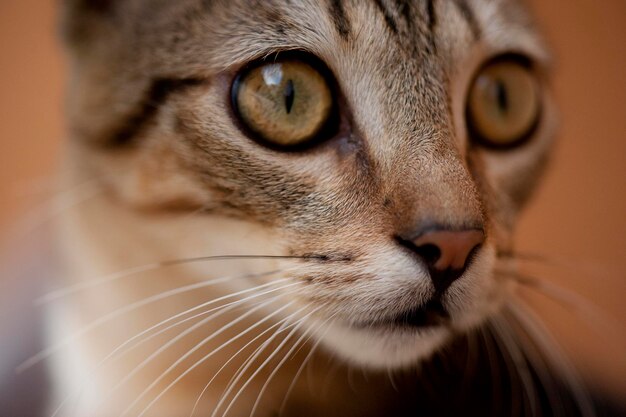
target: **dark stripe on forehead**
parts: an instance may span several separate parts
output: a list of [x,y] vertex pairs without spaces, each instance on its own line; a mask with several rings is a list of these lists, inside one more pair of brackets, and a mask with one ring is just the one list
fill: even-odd
[[396,0],[397,2],[397,7],[408,28],[411,28],[413,22],[412,21],[411,0]]
[[381,13],[383,14],[384,20],[387,26],[394,34],[398,34],[398,29],[397,24],[393,15],[383,0],[375,0],[375,4]]
[[475,39],[479,39],[481,36],[481,32],[480,27],[476,18],[471,8],[466,0],[453,0],[453,2],[457,7],[461,15],[466,21]]
[[[435,54],[435,28],[437,20],[435,14],[435,7],[434,0],[420,0],[421,16],[414,11],[415,2],[411,0],[375,0],[374,3],[383,16],[386,24],[390,31],[397,35],[402,35],[402,43],[416,47],[424,47],[428,53]],[[417,35],[423,40],[418,46],[411,40]]]
[[103,144],[108,147],[117,147],[129,145],[155,115],[160,107],[164,104],[172,93],[183,90],[190,87],[199,85],[205,82],[205,80],[197,79],[156,79],[152,83],[146,94],[137,104],[134,111],[127,115],[107,137]]
[[431,49],[430,53],[434,53],[436,49],[436,37],[435,32],[437,24],[437,20],[435,12],[435,0],[427,0],[427,21],[428,29],[429,45]]
[[333,20],[333,22],[338,32],[343,39],[347,39],[351,31],[351,25],[349,20],[345,12],[342,0],[330,0],[329,11]]

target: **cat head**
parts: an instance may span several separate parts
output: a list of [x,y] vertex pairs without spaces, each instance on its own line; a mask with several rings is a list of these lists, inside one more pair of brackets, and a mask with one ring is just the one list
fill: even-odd
[[292,298],[316,306],[315,321],[327,325],[317,334],[327,346],[352,361],[371,366],[400,367],[432,352],[454,333],[475,326],[500,306],[510,288],[495,271],[498,260],[512,250],[512,235],[518,214],[536,186],[552,142],[555,118],[547,87],[548,56],[523,5],[513,0],[347,1],[149,0],[85,2],[77,0],[66,2],[65,35],[73,55],[70,106],[73,163],[80,175],[98,178],[111,201],[130,210],[174,210],[201,211],[203,216],[222,216],[262,227],[274,246],[279,240],[281,254],[304,258],[284,262],[293,267],[288,277],[301,288]]

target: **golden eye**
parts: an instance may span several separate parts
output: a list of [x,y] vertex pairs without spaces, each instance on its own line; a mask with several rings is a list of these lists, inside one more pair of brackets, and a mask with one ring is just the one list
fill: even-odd
[[474,139],[488,146],[504,148],[514,146],[521,143],[530,136],[537,125],[540,111],[540,94],[536,78],[528,67],[514,59],[499,59],[484,67],[475,79],[470,90],[467,108],[467,116],[469,128]]
[[294,60],[269,60],[243,73],[234,83],[232,94],[235,111],[247,128],[267,145],[288,149],[310,144],[328,127],[334,108],[333,94],[325,76],[315,68],[304,61]]

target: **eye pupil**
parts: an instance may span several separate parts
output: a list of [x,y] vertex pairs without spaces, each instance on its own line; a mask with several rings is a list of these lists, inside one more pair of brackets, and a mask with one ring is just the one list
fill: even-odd
[[509,109],[509,100],[507,92],[503,82],[501,80],[497,80],[496,85],[496,96],[498,105],[502,113],[507,113]]
[[293,82],[290,78],[286,84],[284,94],[285,102],[285,106],[287,114],[290,114],[292,109],[295,98],[295,90]]

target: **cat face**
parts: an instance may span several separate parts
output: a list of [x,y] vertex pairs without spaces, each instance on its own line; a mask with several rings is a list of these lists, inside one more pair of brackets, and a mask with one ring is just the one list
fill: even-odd
[[74,59],[70,114],[72,122],[74,164],[82,175],[93,175],[103,183],[110,199],[132,210],[152,209],[201,211],[204,216],[228,216],[244,224],[262,225],[272,246],[278,239],[281,254],[306,257],[283,262],[292,269],[289,278],[301,287],[295,299],[318,308],[311,324],[326,323],[318,335],[326,345],[349,360],[375,367],[396,367],[411,363],[438,348],[450,335],[476,325],[497,308],[509,289],[496,273],[498,258],[510,251],[516,217],[535,186],[550,147],[554,115],[546,89],[546,54],[525,11],[517,1],[227,1],[133,1],[69,2],[65,29]]

